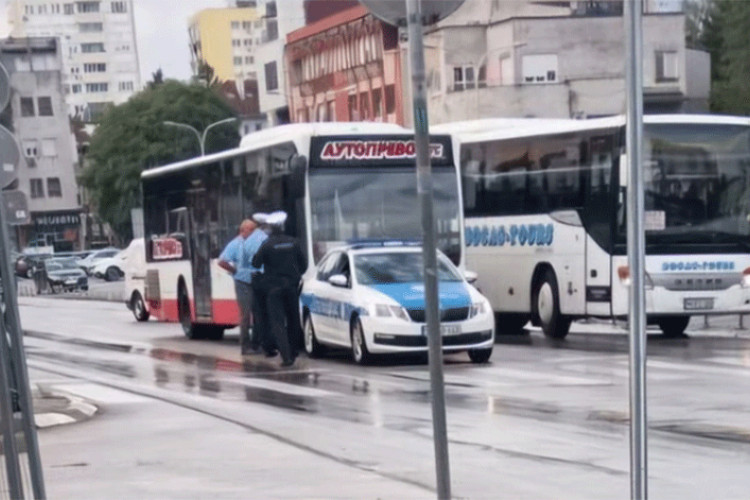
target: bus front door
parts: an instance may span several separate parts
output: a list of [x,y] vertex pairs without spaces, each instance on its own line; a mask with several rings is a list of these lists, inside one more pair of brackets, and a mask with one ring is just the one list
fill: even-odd
[[212,295],[210,261],[211,257],[210,252],[209,214],[206,200],[206,191],[201,189],[189,192],[190,217],[191,221],[189,235],[191,251],[191,261],[193,284],[193,294],[196,319],[208,320],[212,319]]

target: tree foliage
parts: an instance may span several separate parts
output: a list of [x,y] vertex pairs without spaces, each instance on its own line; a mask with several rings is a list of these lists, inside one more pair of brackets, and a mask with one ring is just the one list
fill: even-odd
[[750,77],[750,2],[733,0],[711,0],[708,5],[705,21],[702,27],[701,40],[703,46],[711,53],[712,67],[712,82],[711,107],[714,112],[744,115],[750,115],[750,86],[746,83]]
[[[132,236],[130,209],[141,206],[140,175],[143,170],[194,157],[200,155],[200,145],[197,137],[187,129],[164,126],[164,120],[188,124],[202,132],[211,123],[234,116],[233,111],[219,95],[204,86],[168,80],[136,94],[124,104],[114,107],[103,116],[91,139],[86,166],[81,176],[81,184],[88,189],[92,203],[102,219],[110,224],[119,236],[126,239]],[[206,154],[237,146],[239,139],[237,128],[232,123],[211,129],[206,139]]]

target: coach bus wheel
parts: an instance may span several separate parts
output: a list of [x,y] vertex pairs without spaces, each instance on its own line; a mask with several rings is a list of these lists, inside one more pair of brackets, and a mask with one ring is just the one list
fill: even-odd
[[524,327],[529,320],[528,315],[507,313],[496,313],[495,316],[496,332],[501,335],[519,335],[525,332]]
[[663,336],[669,338],[674,338],[683,336],[684,332],[689,324],[690,316],[670,316],[657,319],[657,323],[663,333]]
[[304,348],[308,355],[312,358],[320,357],[324,352],[324,347],[318,342],[316,338],[311,316],[309,313],[305,315],[304,326]]
[[371,356],[367,348],[363,329],[359,317],[352,320],[351,331],[351,335],[352,353],[354,361],[358,364],[363,365],[368,364],[371,360]]
[[533,300],[543,332],[548,337],[558,339],[563,339],[568,334],[571,322],[571,318],[564,316],[560,313],[560,305],[558,284],[554,273],[551,269],[547,268],[543,272],[534,289]]
[[178,291],[178,315],[181,326],[186,337],[192,340],[196,340],[205,338],[205,331],[201,324],[197,324],[192,322],[191,312],[189,298],[186,290],[183,284],[180,284]]
[[140,322],[148,321],[150,314],[146,307],[145,303],[141,295],[138,291],[134,291],[131,300],[131,307],[136,320]]

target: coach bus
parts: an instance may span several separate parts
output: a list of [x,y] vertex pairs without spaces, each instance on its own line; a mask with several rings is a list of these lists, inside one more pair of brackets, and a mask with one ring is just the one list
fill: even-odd
[[[145,298],[151,316],[163,321],[180,322],[187,337],[220,339],[225,329],[238,324],[239,312],[236,304],[232,277],[216,264],[223,248],[237,233],[239,222],[255,213],[285,210],[289,216],[284,230],[300,239],[308,255],[309,274],[329,249],[352,240],[421,239],[420,209],[418,204],[413,133],[397,125],[372,123],[317,123],[283,125],[244,136],[238,148],[144,171],[142,177],[147,268]],[[433,168],[438,246],[457,266],[462,267],[463,233],[458,173],[449,136],[432,136],[430,146]]]
[[[586,120],[480,120],[433,127],[433,132],[454,134],[455,148],[459,149],[465,223],[466,266],[479,274],[478,284],[495,309],[498,332],[519,332],[530,319],[549,337],[565,338],[572,320],[585,317],[622,318],[628,314],[630,273],[626,256],[627,176],[624,116]],[[657,115],[644,118],[644,152],[646,259],[646,302],[648,322],[659,326],[665,336],[679,336],[685,331],[691,315],[750,313],[750,119],[704,115]]]

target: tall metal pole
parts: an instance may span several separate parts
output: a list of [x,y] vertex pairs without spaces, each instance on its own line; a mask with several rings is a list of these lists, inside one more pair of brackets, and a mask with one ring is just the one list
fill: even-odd
[[[0,425],[2,429],[2,453],[4,457],[10,498],[15,499],[24,498],[21,474],[18,458],[18,445],[16,440],[14,411],[12,402],[11,383],[13,371],[7,333],[4,322],[0,314]],[[7,282],[3,279],[3,294],[6,299],[10,292],[5,286]]]
[[0,251],[0,272],[3,282],[5,306],[5,317],[10,340],[10,349],[13,362],[12,367],[15,377],[22,414],[22,426],[25,438],[32,486],[34,498],[38,500],[46,498],[41,459],[34,417],[33,407],[23,342],[23,332],[20,319],[15,278],[10,260],[9,243],[8,219],[4,203],[0,203]]
[[411,63],[418,194],[421,207],[423,242],[424,279],[426,307],[426,323],[428,339],[433,425],[433,434],[438,498],[442,500],[451,498],[449,461],[443,371],[442,339],[440,332],[437,271],[436,236],[433,206],[433,188],[429,144],[429,133],[425,81],[425,69],[423,49],[423,30],[420,0],[406,0],[410,58]]
[[643,80],[642,13],[643,5],[642,0],[625,0],[624,5],[624,24],[626,39],[627,126],[626,131],[626,152],[628,164],[627,213],[627,249],[631,280],[629,320],[630,338],[630,432],[631,498],[635,500],[645,500],[647,496],[647,428],[646,401],[646,320],[644,278],[645,259],[644,206],[644,190],[642,170],[643,138]]

